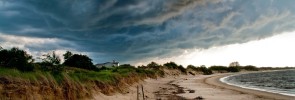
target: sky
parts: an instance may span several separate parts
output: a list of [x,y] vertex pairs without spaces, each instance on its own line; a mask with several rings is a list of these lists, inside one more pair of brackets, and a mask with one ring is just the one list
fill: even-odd
[[67,51],[88,55],[93,61],[93,63],[101,63],[109,61],[116,60],[121,63],[129,63],[135,65],[144,65],[152,61],[162,64],[171,61],[184,65],[229,65],[230,62],[237,61],[242,65],[271,66],[295,66],[294,57],[295,56],[293,43],[295,43],[295,0],[0,0],[0,47],[7,48],[17,47],[25,50],[36,58],[44,54],[54,51],[60,56]]

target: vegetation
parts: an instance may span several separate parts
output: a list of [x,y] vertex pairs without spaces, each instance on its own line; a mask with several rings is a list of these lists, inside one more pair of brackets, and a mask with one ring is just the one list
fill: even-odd
[[[79,68],[91,70],[95,70],[97,68],[93,65],[92,60],[93,59],[91,59],[87,56],[86,55],[74,54],[74,55],[67,57],[69,58],[65,57],[66,58],[67,58],[63,64],[66,66],[74,67]],[[67,51],[66,55],[68,53]]]
[[55,52],[50,53],[52,54],[49,53],[42,56],[46,57],[42,59],[42,64],[49,66],[53,66],[58,65],[61,63],[61,59],[55,54]]
[[155,72],[156,74],[157,75],[161,77],[164,77],[165,75],[164,71],[161,69],[164,67],[154,62],[150,62],[152,63],[147,64],[147,66],[139,66],[138,68],[140,69],[151,70]]
[[180,65],[176,68],[179,70],[184,74],[188,73],[187,72],[187,70],[181,65]]
[[187,72],[185,68],[181,65],[178,65],[174,62],[168,62],[164,64],[164,68],[165,67],[169,69],[176,69],[181,71],[181,73],[186,74]]
[[204,75],[210,75],[214,73],[204,65],[203,65],[199,67],[199,71],[200,69],[202,71]]
[[6,67],[9,68],[15,68],[22,71],[33,71],[33,67],[32,62],[35,60],[33,60],[31,55],[27,54],[26,51],[18,49],[19,48],[13,48],[9,50],[5,49],[2,49],[1,47],[0,52],[0,66]]
[[256,66],[248,65],[241,68],[244,69],[248,71],[258,71],[259,70]]
[[188,64],[187,69],[195,70],[193,71],[200,71],[198,70],[197,69],[194,65],[189,65]]
[[66,51],[66,52],[67,53],[63,54],[64,58],[64,60],[66,60],[72,56],[73,55],[70,51]]
[[146,65],[148,66],[146,67],[156,69],[160,69],[161,66],[158,64],[154,62],[152,62]]
[[168,62],[163,65],[169,69],[175,69],[179,66],[174,62]]
[[227,70],[229,72],[238,72],[242,69],[238,66],[230,66],[232,67],[228,67]]
[[208,68],[210,69],[210,70],[219,72],[220,73],[227,72],[227,69],[229,69],[225,66],[212,66]]
[[196,72],[202,72],[204,76],[205,75],[209,75],[213,74],[212,70],[207,68],[205,65],[199,66],[201,67],[196,67],[192,65],[188,65],[187,68],[188,69],[190,69]]
[[[143,65],[136,68],[136,67],[129,64],[124,64],[117,67],[108,68],[104,67],[99,69],[94,66],[91,59],[86,55],[78,54],[74,54],[68,51],[63,55],[65,60],[61,65],[61,59],[54,52],[43,55],[42,62],[35,63],[31,55],[27,54],[26,51],[14,48],[8,50],[0,47],[0,85],[3,86],[0,91],[0,97],[12,96],[17,98],[11,98],[14,99],[26,98],[30,99],[31,93],[36,93],[41,95],[42,99],[78,99],[92,96],[92,92],[99,91],[105,94],[110,94],[116,92],[124,92],[125,88],[135,83],[148,77],[151,78],[164,77],[167,71],[173,70],[172,72],[183,74],[189,73],[195,75],[192,71],[206,75],[214,74],[212,71],[223,72],[225,71],[230,72],[238,72],[241,70],[256,71],[260,69],[253,66],[232,66],[228,67],[222,66],[212,66],[208,68],[204,65],[197,67],[190,65],[185,68],[181,65],[178,65],[174,62],[168,62],[163,65],[157,64],[156,62],[152,62],[145,66]],[[230,65],[240,65],[236,62]],[[11,89],[15,89],[13,94],[11,94]],[[0,98],[1,99],[11,99],[10,97],[6,98]],[[267,67],[266,69],[271,69]]]

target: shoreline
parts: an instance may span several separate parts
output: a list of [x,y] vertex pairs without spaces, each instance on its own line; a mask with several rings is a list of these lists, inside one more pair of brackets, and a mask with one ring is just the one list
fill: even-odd
[[[248,87],[244,86],[231,83],[225,81],[224,79],[228,78],[229,77],[237,75],[242,75],[240,74],[234,74],[232,75],[231,75],[219,78],[219,82],[220,81],[225,84],[232,86],[239,87],[245,89],[255,90],[260,91],[267,92],[271,93],[278,94],[286,96],[290,96],[295,98],[295,94],[282,93],[281,91],[271,90],[256,88],[252,87]],[[249,74],[247,73],[241,73],[244,74]]]
[[293,100],[294,98],[293,96],[289,96],[273,93],[268,92],[249,89],[229,85],[220,81],[219,79],[227,76],[239,74],[243,74],[244,72],[240,73],[227,73],[208,75],[194,75],[196,76],[191,75],[169,76],[164,78],[152,79],[146,79],[139,83],[133,85],[129,87],[128,92],[124,94],[119,93],[109,96],[101,94],[97,95],[94,99],[99,100],[112,100],[116,99],[125,100],[136,100],[137,93],[136,86],[143,85],[144,89],[145,98],[148,100],[202,100],[200,98],[208,100]]
[[225,74],[215,75],[211,77],[206,78],[204,79],[204,83],[210,85],[215,86],[221,88],[223,88],[238,92],[244,94],[248,94],[256,96],[260,98],[268,99],[283,100],[291,100],[295,98],[294,96],[285,95],[277,93],[275,93],[264,91],[252,89],[244,88],[232,85],[230,85],[226,83],[221,82],[220,79],[225,77],[233,75],[243,74],[245,73],[239,73],[235,74]]

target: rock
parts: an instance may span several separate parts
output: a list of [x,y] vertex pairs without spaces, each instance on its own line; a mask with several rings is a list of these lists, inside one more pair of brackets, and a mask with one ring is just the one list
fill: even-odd
[[191,93],[195,93],[195,90],[188,90],[190,94]]
[[199,97],[194,98],[194,100],[201,100],[205,99],[201,96],[197,96]]

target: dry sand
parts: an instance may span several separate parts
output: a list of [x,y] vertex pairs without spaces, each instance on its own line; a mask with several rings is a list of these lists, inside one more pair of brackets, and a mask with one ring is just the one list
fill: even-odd
[[[195,98],[202,98],[206,100],[294,100],[295,97],[287,96],[267,92],[245,89],[228,85],[223,83],[219,81],[219,78],[223,77],[231,74],[216,74],[212,75],[198,75],[194,76],[188,75],[184,76],[160,78],[156,80],[157,79],[147,79],[144,81],[137,84],[132,85],[128,90],[129,92],[125,94],[118,93],[112,96],[108,96],[101,94],[97,95],[94,99],[99,100],[137,100],[137,86],[143,85],[144,88],[145,100],[199,100]],[[140,89],[139,100],[143,100],[142,94]]]
[[173,92],[177,91],[177,88],[168,84],[175,80],[178,80],[178,78],[174,77],[164,77],[166,78],[152,79],[147,79],[137,84],[132,85],[128,90],[129,92],[125,94],[122,94],[118,93],[114,95],[108,96],[103,94],[99,94],[94,97],[93,99],[98,100],[137,100],[137,86],[139,86],[139,100],[143,100],[141,88],[141,86],[143,86],[145,98],[145,100],[164,100],[168,98],[169,100],[172,98],[177,98],[177,96],[172,94]]

